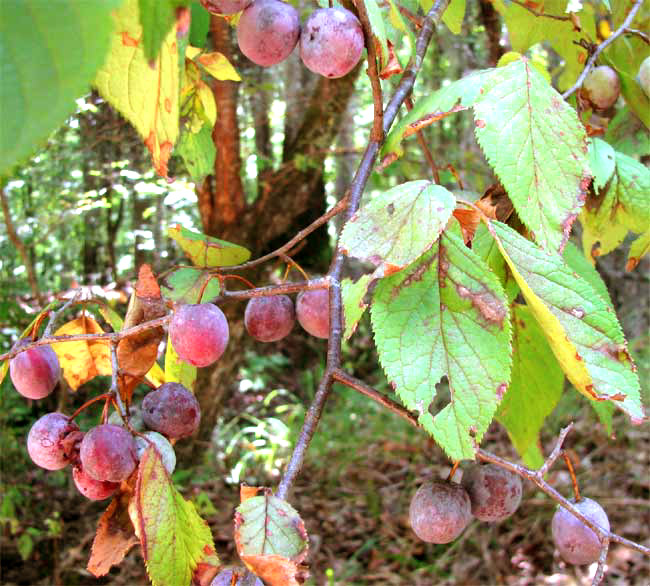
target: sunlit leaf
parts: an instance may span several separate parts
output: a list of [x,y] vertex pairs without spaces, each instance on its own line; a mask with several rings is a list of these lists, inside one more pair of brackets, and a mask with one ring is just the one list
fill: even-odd
[[[72,390],[77,390],[81,385],[99,375],[111,375],[112,371],[110,352],[110,344],[106,341],[86,341],[82,340],[53,344],[52,347],[58,356],[63,372],[63,376]],[[86,315],[82,315],[60,327],[54,335],[70,335],[103,333],[102,329],[94,319]]]
[[[398,396],[409,409],[417,411],[419,421],[452,460],[473,459],[475,449],[491,421],[510,379],[511,352],[510,343],[510,326],[507,303],[502,287],[490,270],[464,243],[457,225],[452,229],[447,229],[429,251],[407,268],[380,281],[375,290],[371,310],[371,319],[380,362]],[[434,415],[429,410],[436,394],[436,385],[444,375],[448,379],[451,402]]]
[[474,105],[475,131],[478,142],[507,192],[520,218],[530,230],[539,246],[559,251],[567,240],[571,226],[583,203],[589,181],[585,130],[576,113],[544,79],[528,61],[520,60],[502,68],[496,68],[486,83],[481,100]]
[[212,172],[216,155],[216,148],[212,139],[212,129],[205,123],[198,132],[194,133],[188,130],[181,133],[180,139],[178,143],[176,151],[182,158],[186,168],[193,180],[199,181]]
[[464,19],[466,8],[466,0],[452,0],[443,14],[442,20],[452,33],[456,35],[460,34],[462,25]]
[[176,270],[166,277],[164,283],[162,290],[165,296],[174,301],[186,304],[194,304],[212,299],[220,294],[220,285],[219,281],[215,276],[200,269],[187,268],[183,267]]
[[365,303],[364,298],[368,290],[368,287],[372,279],[372,275],[367,274],[362,276],[355,282],[348,278],[344,279],[341,284],[344,326],[344,339],[349,339],[356,330],[358,324],[368,305]]
[[241,78],[233,66],[223,54],[218,52],[211,52],[209,53],[202,53],[197,58],[197,62],[202,66],[204,70],[217,80],[226,81],[224,80],[237,81],[241,81]]
[[165,36],[156,60],[149,60],[144,52],[143,32],[140,20],[138,0],[126,0],[118,11],[114,12],[115,28],[108,58],[97,74],[95,84],[101,95],[131,122],[141,136],[152,155],[154,166],[160,175],[167,177],[167,163],[179,130],[179,68],[177,40],[175,26]]
[[346,224],[341,234],[340,247],[344,253],[374,264],[379,268],[375,276],[388,275],[403,268],[412,262],[432,246],[444,228],[452,213],[455,203],[453,194],[441,186],[423,180],[404,183],[379,195],[353,215]]
[[176,241],[196,266],[208,268],[233,265],[245,262],[250,258],[250,251],[241,246],[189,230],[177,224],[168,228],[168,235]]
[[170,337],[168,338],[165,359],[164,382],[179,382],[188,389],[193,390],[197,375],[197,367],[190,364],[180,358],[174,348]]

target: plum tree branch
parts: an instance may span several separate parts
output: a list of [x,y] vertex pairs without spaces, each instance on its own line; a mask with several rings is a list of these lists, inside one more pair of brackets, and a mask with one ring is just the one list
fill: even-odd
[[370,79],[373,97],[374,113],[373,120],[373,124],[370,137],[371,141],[380,142],[383,138],[383,105],[382,90],[377,66],[378,58],[369,17],[363,0],[354,0],[354,4],[357,9],[364,33],[366,46],[368,54],[368,64],[367,73]]
[[[605,530],[585,516],[567,499],[542,478],[562,452],[564,441],[574,425],[570,424],[561,431],[551,453],[539,469],[533,470],[521,465],[511,462],[480,448],[476,448],[476,457],[480,460],[494,464],[532,482],[544,493],[580,520],[597,534],[601,542],[601,558],[603,549],[608,548],[610,542],[616,542],[650,557],[650,548],[630,540],[610,531]],[[385,407],[386,397],[371,387],[338,369],[335,373],[336,380],[360,392]],[[423,429],[413,414],[397,403],[391,402],[390,410],[399,416],[417,429]]]
[[601,43],[598,46],[588,60],[583,70],[573,86],[563,93],[562,96],[565,100],[581,87],[586,77],[600,55],[603,51],[619,37],[620,37],[631,24],[644,1],[645,0],[636,0],[630,11],[620,27]]
[[[342,313],[341,287],[340,278],[345,258],[338,246],[327,275],[329,279],[330,323],[326,366],[315,395],[305,417],[301,431],[277,490],[277,496],[286,499],[291,487],[303,464],[306,452],[317,427],[325,404],[330,393],[334,375],[341,363]],[[437,0],[424,18],[422,28],[417,38],[415,56],[403,75],[398,86],[386,107],[383,114],[383,128],[384,134],[390,129],[402,104],[410,93],[416,78],[421,68],[424,56],[432,37],[434,29],[451,0]],[[345,213],[345,221],[349,220],[359,207],[364,190],[373,169],[379,150],[380,142],[371,136],[361,161],[349,188],[349,200]]]

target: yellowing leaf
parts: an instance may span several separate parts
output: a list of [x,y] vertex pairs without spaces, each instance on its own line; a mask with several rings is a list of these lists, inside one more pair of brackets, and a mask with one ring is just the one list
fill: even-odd
[[170,336],[167,341],[165,360],[164,382],[179,382],[188,389],[193,389],[197,374],[197,367],[181,360],[174,348]]
[[225,81],[225,80],[238,81],[242,80],[232,65],[224,55],[219,52],[203,53],[197,59],[198,63],[213,77],[218,80]]
[[[58,357],[63,371],[63,375],[72,390],[76,390],[84,383],[99,375],[106,375],[110,376],[112,372],[109,343],[105,341],[85,341],[81,340],[61,343],[51,345]],[[70,335],[104,333],[102,329],[96,321],[90,317],[84,315],[65,324],[56,331],[55,335]]]
[[205,267],[214,267],[234,265],[244,262],[250,257],[250,252],[244,247],[183,228],[179,223],[168,228],[168,235],[176,241],[196,266]]
[[179,77],[178,52],[175,25],[165,37],[157,58],[151,62],[145,57],[142,28],[140,24],[138,0],[127,0],[114,15],[115,25],[110,52],[104,66],[98,71],[95,84],[101,95],[131,122],[143,138],[146,146],[150,150],[156,170],[160,175],[167,177],[167,163],[179,130]]
[[154,586],[185,586],[190,584],[194,570],[203,558],[206,551],[214,551],[214,546],[210,530],[206,522],[200,517],[192,503],[185,500],[173,485],[158,453],[154,448],[150,447],[145,452],[140,462],[134,500],[136,512],[135,516],[136,532],[140,539],[147,572]]
[[589,399],[609,400],[629,415],[634,423],[641,423],[645,417],[640,398],[640,384],[619,323],[613,310],[588,281],[580,277],[558,254],[547,252],[519,235],[505,224],[490,222],[489,227],[532,313],[542,329],[562,369],[572,384]]

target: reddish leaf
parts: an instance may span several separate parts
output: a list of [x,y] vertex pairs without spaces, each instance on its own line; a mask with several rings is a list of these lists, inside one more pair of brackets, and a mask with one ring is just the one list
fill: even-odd
[[243,502],[250,498],[257,496],[257,495],[261,489],[261,487],[248,486],[244,484],[240,484],[240,502],[244,503]]
[[217,574],[222,566],[222,565],[213,547],[206,545],[203,549],[205,556],[198,564],[193,574],[191,586],[209,586],[214,578]]
[[380,59],[380,69],[379,76],[383,79],[387,79],[392,76],[403,72],[403,69],[396,55],[393,43],[389,40],[387,41],[388,55],[388,59],[386,63],[383,62],[381,51],[377,51]]

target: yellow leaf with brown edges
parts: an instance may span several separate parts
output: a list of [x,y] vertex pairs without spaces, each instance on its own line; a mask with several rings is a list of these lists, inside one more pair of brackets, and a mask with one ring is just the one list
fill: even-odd
[[94,83],[101,95],[133,124],[151,153],[155,169],[162,177],[167,177],[167,165],[170,154],[179,132],[179,74],[176,26],[172,27],[162,43],[158,57],[151,62],[145,57],[142,28],[140,24],[139,5],[138,0],[127,0],[114,15],[115,27],[112,36],[111,48],[104,65],[98,72]]
[[[110,344],[106,341],[86,341],[82,340],[55,344],[51,345],[58,357],[63,371],[63,375],[72,390],[76,390],[84,383],[99,375],[105,375],[110,376],[112,372],[110,353]],[[102,327],[91,317],[84,315],[63,325],[56,331],[54,335],[70,335],[103,333]]]

